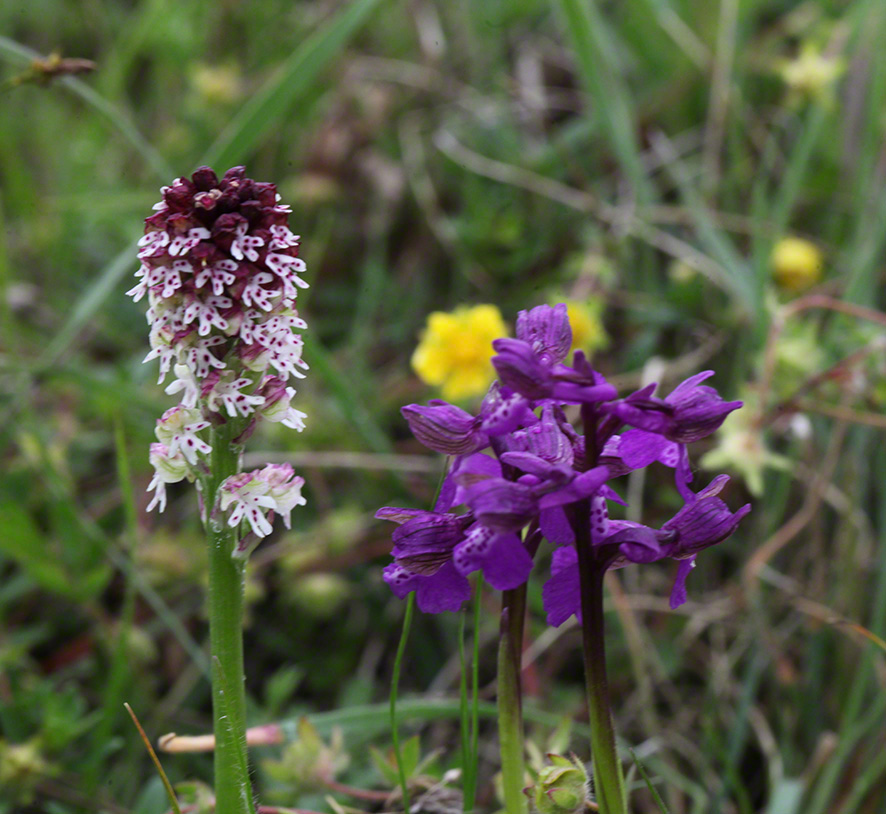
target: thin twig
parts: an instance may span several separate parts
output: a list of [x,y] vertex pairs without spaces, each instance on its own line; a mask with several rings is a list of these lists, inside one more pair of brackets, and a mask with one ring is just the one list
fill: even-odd
[[[157,745],[158,749],[167,753],[191,753],[212,752],[215,747],[215,737],[211,734],[192,736],[180,736],[173,732],[159,737]],[[285,741],[281,727],[277,724],[267,724],[250,728],[246,732],[247,746],[279,745]]]
[[781,308],[772,321],[766,343],[760,390],[764,397],[771,389],[777,359],[776,350],[777,340],[785,328],[788,319],[805,310],[818,308],[830,310],[848,315],[886,327],[886,313],[867,307],[847,302],[822,294],[813,294],[795,300]]
[[323,778],[321,781],[325,787],[331,791],[347,795],[356,799],[377,802],[387,802],[391,797],[391,793],[382,791],[366,790],[343,784],[329,778]]
[[837,405],[825,405],[806,400],[802,400],[796,403],[799,410],[807,412],[816,412],[842,421],[870,426],[886,430],[886,416],[881,413],[855,410],[851,408]]
[[876,351],[884,349],[882,343],[875,341],[853,352],[829,367],[813,375],[799,386],[792,394],[769,409],[758,419],[758,426],[762,427],[771,424],[786,412],[803,409],[810,409],[825,412],[816,406],[809,408],[801,408],[798,403],[799,397],[816,389],[819,385],[844,375],[844,371],[854,367]]
[[149,740],[136,715],[128,703],[124,702],[124,706],[132,719],[152,760],[164,786],[175,814],[182,814],[173,788]]

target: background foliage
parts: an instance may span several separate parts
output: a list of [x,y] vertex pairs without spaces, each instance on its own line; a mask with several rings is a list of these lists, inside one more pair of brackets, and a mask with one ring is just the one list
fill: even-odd
[[[408,360],[428,312],[467,303],[496,303],[510,321],[519,309],[567,296],[599,306],[610,341],[594,361],[625,388],[653,375],[670,383],[711,365],[722,393],[749,403],[708,446],[737,475],[727,499],[736,507],[756,485],[755,509],[735,538],[702,558],[681,612],[667,612],[667,569],[625,570],[610,582],[612,669],[619,732],[635,749],[673,812],[879,812],[886,803],[886,663],[886,580],[883,328],[882,302],[886,157],[886,8],[875,0],[643,0],[615,4],[596,0],[333,0],[178,3],[171,0],[34,0],[0,6],[2,77],[0,144],[0,398],[3,474],[0,484],[0,809],[12,812],[159,812],[167,802],[121,703],[128,699],[150,734],[209,730],[203,547],[192,494],[176,493],[165,517],[144,515],[154,417],[171,404],[140,361],[147,349],[143,310],[123,296],[135,269],[134,245],[159,186],[207,161],[220,170],[244,162],[253,178],[275,181],[292,209],[313,287],[303,298],[311,376],[301,385],[298,406],[311,416],[304,435],[270,429],[252,442],[255,458],[292,460],[308,481],[309,508],[255,554],[249,585],[248,694],[253,725],[311,714],[326,745],[256,750],[256,782],[267,804],[325,807],[317,760],[331,778],[362,788],[393,786],[361,746],[389,744],[383,702],[402,610],[380,581],[390,530],[371,518],[380,504],[426,506],[442,464],[409,439],[398,406],[433,395],[410,372]],[[546,629],[535,585],[526,686],[532,706],[551,713],[530,728],[543,752],[560,715],[574,719],[572,747],[585,756],[578,631]],[[421,698],[458,692],[457,618],[418,618],[402,684]],[[787,233],[812,239],[824,254],[824,277],[803,299],[774,285],[769,254]],[[452,765],[457,729],[420,708],[406,727],[422,734],[422,754],[441,749],[431,776]],[[30,63],[55,51],[97,63],[91,74],[51,78]],[[653,480],[626,485],[635,510],[652,520],[670,510]],[[205,754],[163,758],[173,782],[210,775]],[[481,680],[490,682],[497,613],[492,596],[481,632]],[[492,727],[480,766],[481,803],[494,811]],[[328,746],[333,722],[342,725],[343,744]],[[657,810],[642,789],[635,810]]]

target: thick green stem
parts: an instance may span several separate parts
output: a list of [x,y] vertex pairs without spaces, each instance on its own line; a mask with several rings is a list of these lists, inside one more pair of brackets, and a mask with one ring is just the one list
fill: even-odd
[[228,527],[217,507],[217,494],[222,481],[238,471],[239,449],[232,444],[233,428],[228,424],[212,431],[210,474],[204,483],[206,507],[208,514],[209,594],[208,599],[211,651],[214,665],[212,691],[215,743],[214,762],[216,814],[248,814],[252,807],[246,744],[245,697],[242,626],[243,618],[244,563],[232,558],[238,530]]
[[498,672],[498,692],[497,696],[499,740],[505,808],[506,814],[525,814],[528,810],[528,801],[523,792],[525,782],[521,682],[521,668],[523,633],[526,604],[526,584],[515,589],[503,592],[501,626],[497,668]]
[[[583,650],[590,724],[592,756],[596,798],[602,814],[627,814],[625,787],[621,764],[617,755],[614,726],[611,715],[606,667],[604,628],[603,591],[606,564],[596,559],[591,548],[589,531],[577,536],[581,593]],[[589,518],[591,507],[582,501],[578,511],[580,517]],[[588,528],[588,522],[577,524],[579,530]]]

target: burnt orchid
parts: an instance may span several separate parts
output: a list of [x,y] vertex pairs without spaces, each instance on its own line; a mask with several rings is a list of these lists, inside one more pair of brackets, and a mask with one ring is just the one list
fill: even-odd
[[166,484],[189,480],[197,485],[201,516],[209,537],[209,608],[215,736],[215,795],[218,814],[246,814],[252,807],[245,743],[245,706],[242,639],[244,560],[260,539],[270,534],[277,515],[289,529],[292,509],[305,503],[302,493],[303,480],[286,463],[240,472],[242,447],[260,421],[277,422],[301,432],[306,414],[290,405],[295,392],[289,381],[304,376],[303,341],[297,331],[307,327],[295,307],[298,290],[307,287],[304,262],[298,257],[299,238],[288,229],[289,207],[281,204],[274,185],[250,180],[241,166],[231,169],[220,179],[209,167],[201,167],[189,178],[180,178],[161,190],[162,198],[145,222],[145,235],[139,240],[137,283],[128,293],[136,302],[147,296],[151,351],[144,361],[159,360],[160,383],[174,375],[165,392],[181,400],[158,419],[149,459],[156,472],[148,488],[154,494],[147,509],[166,509]]
[[[729,479],[721,475],[700,491],[693,491],[687,444],[711,435],[742,402],[724,400],[705,382],[714,372],[707,371],[686,379],[663,398],[655,396],[655,384],[623,397],[576,350],[571,365],[564,363],[573,341],[565,304],[535,308],[518,314],[515,338],[495,339],[492,362],[498,376],[476,415],[440,400],[401,409],[415,437],[428,448],[452,457],[433,512],[386,506],[375,516],[400,523],[393,536],[393,559],[383,577],[399,598],[414,591],[419,609],[431,613],[458,610],[471,593],[468,575],[479,570],[486,582],[503,593],[503,644],[499,657],[500,723],[506,811],[524,811],[520,738],[519,665],[526,584],[542,539],[555,546],[550,575],[542,590],[549,624],[558,625],[575,615],[583,625],[597,800],[608,814],[625,812],[624,782],[616,752],[606,683],[602,609],[603,577],[608,569],[672,559],[677,565],[670,601],[672,609],[686,601],[686,581],[699,553],[731,535],[750,508],[749,504],[733,512],[718,495]],[[609,517],[608,503],[623,503],[609,481],[656,463],[671,469],[683,506],[659,528]],[[568,414],[580,415],[577,429]]]

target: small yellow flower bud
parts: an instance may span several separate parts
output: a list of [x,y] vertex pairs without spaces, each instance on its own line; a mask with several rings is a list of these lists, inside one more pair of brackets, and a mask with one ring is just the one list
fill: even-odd
[[775,280],[780,287],[788,291],[797,292],[807,289],[819,281],[822,275],[823,257],[819,249],[812,243],[804,239],[793,237],[785,237],[776,244],[771,255],[771,263]]

